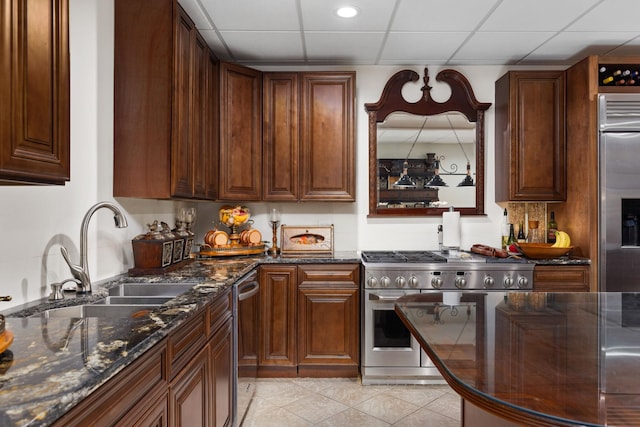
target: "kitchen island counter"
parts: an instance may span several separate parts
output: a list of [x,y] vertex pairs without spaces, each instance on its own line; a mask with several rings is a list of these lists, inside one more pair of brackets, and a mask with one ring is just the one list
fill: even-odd
[[[640,296],[636,294],[608,293],[518,293],[491,292],[477,294],[463,293],[460,302],[449,306],[433,301],[433,294],[407,295],[396,302],[396,311],[453,389],[462,397],[462,425],[475,427],[528,425],[545,426],[571,426],[640,425],[640,387],[637,382],[640,369],[637,361],[640,356]],[[457,316],[447,315],[445,323],[441,314],[446,310],[454,310]]]
[[[9,349],[0,355],[0,426],[48,426],[54,422],[190,319],[209,303],[224,293],[240,279],[263,263],[288,263],[305,262],[307,257],[282,259],[258,256],[203,260],[194,260],[177,270],[156,276],[121,277],[101,283],[94,283],[93,294],[81,297],[69,296],[64,300],[51,302],[45,299],[3,311],[6,318],[6,329],[14,335],[14,340]],[[39,315],[41,311],[76,305],[93,303],[108,296],[109,289],[124,283],[193,283],[192,289],[144,315],[125,318],[92,317],[84,318],[46,318]],[[315,263],[360,262],[357,254],[349,252],[314,258]]]

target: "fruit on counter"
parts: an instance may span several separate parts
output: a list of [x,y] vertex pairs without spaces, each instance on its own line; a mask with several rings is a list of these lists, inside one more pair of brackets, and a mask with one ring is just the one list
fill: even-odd
[[565,232],[563,231],[555,231],[556,242],[550,247],[552,247],[567,248],[571,246],[571,239],[569,235]]
[[221,223],[229,227],[234,226],[238,226],[242,225],[247,222],[250,216],[250,212],[248,208],[239,206],[224,205],[219,210],[219,218]]

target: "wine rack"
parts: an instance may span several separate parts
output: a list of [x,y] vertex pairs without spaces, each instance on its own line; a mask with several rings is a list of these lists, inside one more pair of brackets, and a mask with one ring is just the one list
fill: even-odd
[[600,87],[629,86],[640,86],[640,64],[599,64],[598,77]]

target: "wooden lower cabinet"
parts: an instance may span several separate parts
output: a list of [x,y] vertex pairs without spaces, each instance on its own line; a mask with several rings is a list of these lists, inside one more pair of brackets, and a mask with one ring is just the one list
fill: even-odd
[[260,274],[261,295],[259,364],[258,375],[264,377],[281,376],[330,377],[354,377],[358,375],[359,361],[359,264],[309,264],[308,265],[262,266]]
[[172,419],[172,425],[177,426],[205,426],[209,425],[208,402],[208,392],[207,388],[209,363],[208,346],[206,346],[190,362],[188,366],[177,375],[170,388],[170,399]]
[[590,265],[536,265],[534,269],[534,275],[533,290],[540,292],[590,292]]
[[233,326],[231,293],[230,289],[194,316],[153,347],[53,424],[60,427],[79,426],[195,427],[200,426],[231,427],[233,419],[233,381],[235,373],[233,369]]
[[297,267],[293,265],[260,266],[259,280],[260,284],[260,307],[258,367],[258,376],[265,377],[293,377],[297,375],[295,338],[296,330],[296,307]]
[[233,390],[232,390],[235,373],[233,369],[233,324],[230,318],[211,339],[209,345],[210,383],[211,384],[209,401],[211,412],[211,425],[220,427],[232,425],[234,409],[233,404]]

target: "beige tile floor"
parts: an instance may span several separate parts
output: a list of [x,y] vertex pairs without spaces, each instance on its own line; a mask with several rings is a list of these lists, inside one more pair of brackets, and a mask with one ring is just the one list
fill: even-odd
[[332,427],[380,427],[387,426],[410,427],[458,427],[460,423],[460,398],[452,389],[445,385],[362,385],[359,379],[324,379],[297,378],[293,379],[257,379],[254,397],[241,427],[305,427],[309,426]]

